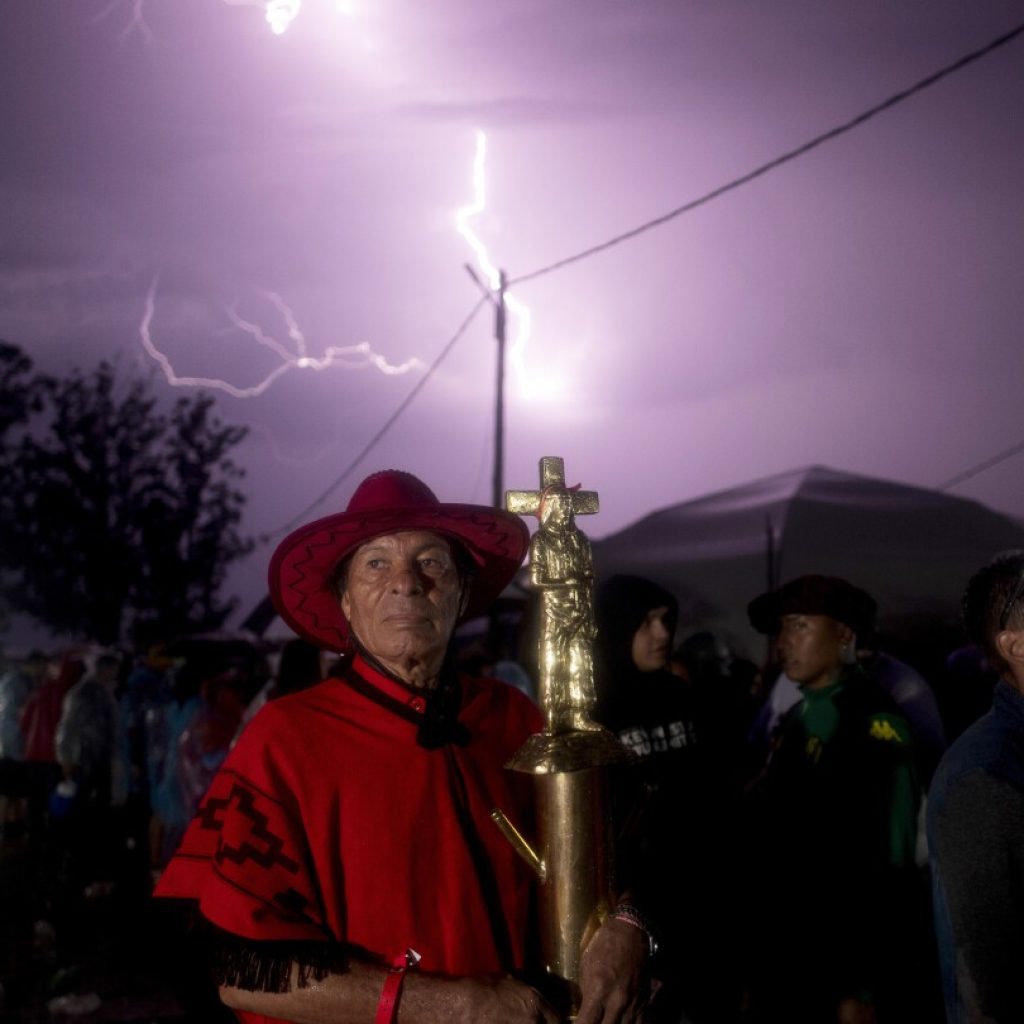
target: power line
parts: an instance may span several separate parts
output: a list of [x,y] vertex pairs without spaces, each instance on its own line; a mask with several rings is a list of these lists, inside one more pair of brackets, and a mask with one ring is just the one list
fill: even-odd
[[606,250],[664,224],[716,198],[749,182],[866,122],[870,119],[1011,41],[1024,31],[1023,23],[977,50],[973,51],[845,122],[702,196],[634,228],[549,265],[511,279],[508,284],[512,286],[537,278]]
[[345,481],[358,465],[383,437],[423,388],[467,329],[479,310],[489,300],[486,296],[480,298],[423,376],[377,432],[373,436],[358,454],[329,486],[325,491],[282,526],[264,535],[267,540],[288,532],[331,495]]
[[[1008,43],[1024,32],[1024,24],[1020,24],[984,46],[967,54],[847,121],[813,138],[807,142],[681,206],[625,232],[546,266],[510,279],[508,285],[521,284],[582,260],[643,234],[703,205],[724,194],[750,182],[774,169],[847,132]],[[287,532],[336,490],[383,437],[425,385],[468,327],[487,298],[483,297],[476,304],[425,374],[383,425],[345,469],[322,494],[285,524],[264,536],[268,539]],[[1024,441],[1013,448],[951,479],[940,486],[940,490],[950,487],[1024,450]]]
[[1024,451],[1024,439],[1011,447],[955,475],[937,486],[937,490],[944,491],[963,482],[1000,463]]

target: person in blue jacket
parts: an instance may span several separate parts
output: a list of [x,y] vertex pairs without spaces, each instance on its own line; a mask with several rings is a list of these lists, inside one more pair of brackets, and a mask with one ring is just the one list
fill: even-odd
[[989,712],[964,731],[943,757],[929,792],[927,827],[932,874],[933,902],[948,1022],[1018,1022],[1024,1020],[1024,985],[1021,981],[1021,966],[1024,961],[1024,551],[1014,550],[997,556],[970,579],[962,600],[963,615],[970,636],[1000,673]]

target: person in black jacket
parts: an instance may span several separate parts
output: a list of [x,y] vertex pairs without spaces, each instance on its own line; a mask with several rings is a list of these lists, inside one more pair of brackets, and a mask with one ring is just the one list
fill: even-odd
[[594,717],[633,751],[636,759],[613,775],[613,817],[618,837],[616,856],[618,877],[637,897],[637,902],[659,915],[653,923],[661,945],[654,970],[662,985],[645,1020],[662,1021],[724,1022],[732,1018],[735,986],[729,981],[736,962],[726,951],[727,940],[734,934],[728,909],[731,892],[725,873],[730,844],[725,838],[728,813],[726,772],[715,766],[703,702],[697,687],[667,670],[679,607],[674,596],[653,581],[634,575],[614,575],[597,588],[595,608],[598,631],[595,662],[598,704]]
[[834,577],[803,576],[757,598],[747,609],[753,626],[763,633],[774,634],[781,667],[800,686],[801,700],[784,716],[763,773],[750,792],[751,844],[757,855],[751,908],[751,932],[758,946],[752,988],[758,1020],[817,1023],[836,1020],[851,1024],[907,1019],[906,988],[914,973],[909,957],[914,945],[918,874],[915,866],[916,822],[920,797],[909,727],[892,700],[859,669],[855,659],[857,626],[871,619],[875,602],[862,590]]

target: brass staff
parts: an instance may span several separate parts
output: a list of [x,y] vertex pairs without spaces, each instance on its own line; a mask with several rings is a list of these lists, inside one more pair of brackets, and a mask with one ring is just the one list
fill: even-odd
[[540,526],[530,542],[530,576],[541,597],[539,700],[546,720],[544,730],[531,736],[506,767],[535,775],[538,813],[538,851],[534,850],[498,809],[492,817],[540,878],[541,949],[547,974],[566,991],[574,1013],[578,1006],[581,954],[586,942],[610,910],[613,870],[603,766],[630,758],[630,753],[614,735],[591,719],[595,695],[592,645],[596,632],[593,610],[593,568],[589,541],[575,526],[574,515],[598,512],[597,492],[567,489],[562,458],[546,457],[540,460],[540,490],[506,492],[506,509],[517,514],[537,516]]

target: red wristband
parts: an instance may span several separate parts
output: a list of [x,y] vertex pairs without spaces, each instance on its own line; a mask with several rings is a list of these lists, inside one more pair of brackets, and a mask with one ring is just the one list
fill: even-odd
[[421,955],[410,947],[402,954],[394,958],[389,968],[375,1015],[374,1024],[394,1024],[397,1016],[398,1002],[406,971],[415,967],[421,959]]
[[614,919],[623,921],[636,928],[643,933],[647,940],[649,956],[653,958],[658,953],[658,943],[653,930],[646,917],[634,905],[621,901],[609,916]]

